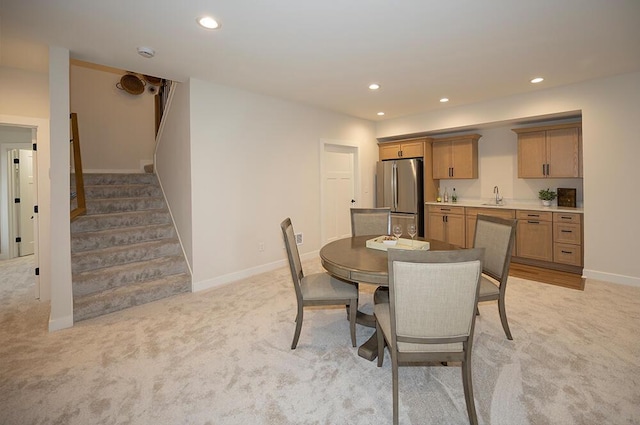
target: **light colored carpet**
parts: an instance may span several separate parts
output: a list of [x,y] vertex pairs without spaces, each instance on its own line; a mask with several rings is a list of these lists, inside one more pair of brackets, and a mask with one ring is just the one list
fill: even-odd
[[[388,353],[382,368],[357,356],[357,349],[351,346],[344,308],[307,310],[298,349],[289,350],[294,329],[295,299],[287,267],[209,291],[181,295],[79,323],[71,329],[47,333],[48,305],[34,300],[30,258],[0,262],[0,424],[375,424],[391,423],[391,373]],[[507,305],[514,341],[508,341],[503,334],[495,303],[482,304],[477,322],[473,358],[473,385],[480,424],[640,424],[640,289],[589,280],[583,292],[510,277]],[[400,424],[467,424],[459,367],[400,368]],[[373,330],[358,326],[358,342],[363,343]],[[317,260],[304,263],[306,273],[322,270]],[[366,309],[370,309],[370,291],[361,297]]]

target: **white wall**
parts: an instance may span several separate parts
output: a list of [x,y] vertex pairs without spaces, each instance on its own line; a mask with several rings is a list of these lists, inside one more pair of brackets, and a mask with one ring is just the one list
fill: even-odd
[[49,114],[48,83],[48,77],[47,73],[4,67],[0,67],[0,114],[29,117],[48,118]]
[[635,215],[640,207],[640,198],[636,196],[638,177],[637,164],[640,157],[640,144],[637,139],[640,132],[640,72],[604,79],[600,79],[578,84],[499,99],[468,106],[449,108],[434,112],[380,122],[377,127],[377,137],[382,137],[481,125],[574,111],[582,111],[584,170],[585,269],[583,273],[586,277],[640,286],[640,263],[637,258],[637,241],[640,234],[640,224]]
[[[351,141],[359,145],[362,184],[372,188],[375,164],[378,155],[373,123],[277,99],[198,80],[191,80],[191,169],[193,224],[193,270],[194,288],[200,289],[231,281],[276,265],[284,265],[285,255],[279,223],[290,216],[297,232],[304,232],[304,244],[300,246],[301,255],[317,251],[320,247],[320,147],[322,139]],[[368,199],[363,201],[363,206],[373,205],[371,190]],[[265,251],[259,252],[258,243],[265,242]]]
[[155,145],[155,114],[154,95],[146,91],[139,95],[132,95],[115,87],[124,73],[117,74],[111,71],[71,64],[70,75],[71,112],[77,112],[83,168],[86,172],[142,172],[144,164],[152,164]]
[[190,268],[193,262],[192,237],[192,199],[191,180],[190,113],[189,97],[190,83],[173,83],[168,109],[165,110],[165,119],[156,149],[155,169],[163,189],[180,239]]
[[73,326],[73,305],[70,242],[69,196],[70,178],[69,169],[70,165],[69,144],[70,136],[69,113],[70,104],[69,97],[69,50],[58,47],[51,47],[49,51],[50,84],[49,97],[51,102],[50,111],[51,116],[50,123],[50,168],[48,174],[37,178],[50,178],[50,202],[38,210],[50,207],[50,239],[52,243],[49,248],[51,255],[51,308],[49,326],[51,331]]

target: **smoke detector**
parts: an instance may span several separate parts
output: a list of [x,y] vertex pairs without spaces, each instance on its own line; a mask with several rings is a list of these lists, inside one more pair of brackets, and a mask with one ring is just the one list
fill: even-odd
[[152,48],[146,47],[138,47],[137,50],[138,54],[143,57],[146,58],[153,58],[155,54],[155,52]]

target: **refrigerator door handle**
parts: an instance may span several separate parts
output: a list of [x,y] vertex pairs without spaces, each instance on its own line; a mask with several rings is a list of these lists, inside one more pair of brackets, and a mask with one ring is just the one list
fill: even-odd
[[394,161],[393,168],[393,175],[392,179],[393,193],[393,211],[397,211],[398,207],[398,196],[397,173],[398,173],[397,169],[397,165]]

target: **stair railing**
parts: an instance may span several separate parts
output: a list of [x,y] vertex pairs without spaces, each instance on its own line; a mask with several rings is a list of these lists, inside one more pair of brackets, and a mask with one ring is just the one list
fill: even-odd
[[70,117],[71,131],[72,137],[70,141],[71,157],[71,161],[74,172],[71,174],[70,189],[71,208],[70,217],[71,221],[72,221],[79,216],[86,213],[86,203],[84,185],[80,147],[77,114],[71,112]]

